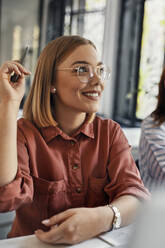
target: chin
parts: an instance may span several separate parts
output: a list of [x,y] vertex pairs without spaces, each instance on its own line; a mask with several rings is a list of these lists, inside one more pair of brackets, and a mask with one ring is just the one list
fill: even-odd
[[90,114],[97,113],[99,109],[100,108],[92,108],[94,109],[89,109],[86,111],[85,112]]
[[93,106],[85,106],[81,108],[79,108],[79,110],[85,113],[87,113],[91,114],[95,113],[99,111],[99,106],[97,105]]

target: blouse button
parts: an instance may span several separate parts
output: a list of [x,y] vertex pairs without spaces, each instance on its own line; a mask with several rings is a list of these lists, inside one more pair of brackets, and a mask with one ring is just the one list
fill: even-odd
[[82,191],[80,187],[77,187],[76,190],[77,193],[81,193]]
[[74,164],[72,167],[73,170],[75,170],[79,168],[78,164]]
[[73,140],[72,141],[71,139],[70,143],[73,147],[75,143]]

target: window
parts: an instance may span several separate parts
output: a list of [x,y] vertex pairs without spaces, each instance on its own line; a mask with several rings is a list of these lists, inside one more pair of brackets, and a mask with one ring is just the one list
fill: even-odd
[[104,33],[104,26],[105,12],[106,0],[69,0],[67,1],[66,2],[65,17],[64,24],[64,34],[67,35],[75,35],[77,34],[89,39],[93,41],[97,47],[100,58],[101,58],[102,52],[102,48]]
[[157,84],[159,80],[163,65],[165,56],[165,4],[164,0],[126,0],[122,2],[122,11],[119,34],[117,61],[117,73],[115,81],[116,87],[113,118],[122,125],[132,127],[140,125],[142,119],[152,112],[155,106],[157,91]]
[[158,93],[158,83],[160,79],[165,58],[165,0],[147,0],[145,3],[144,13],[143,30],[140,65],[139,74],[138,90],[136,112],[136,117],[142,119],[148,115],[155,109],[157,101],[156,97]]
[[122,9],[120,22],[119,35],[117,57],[117,70],[115,82],[116,87],[115,91],[115,95],[114,110],[113,118],[122,125],[127,126],[133,126],[138,124],[135,114],[136,103],[137,93],[138,77],[140,57],[140,49],[141,43],[142,27],[144,7],[144,0],[127,0],[122,2],[121,9]]
[[[40,1],[38,0],[28,2],[29,1],[23,0],[1,0],[0,5],[1,14],[0,17],[0,63],[5,62],[3,61],[14,59],[18,60],[20,57],[22,52],[28,44],[30,48],[30,50],[26,60],[25,65],[32,73],[34,70],[39,51],[40,31],[40,25],[39,21],[40,13],[39,14],[40,6]],[[21,104],[21,109],[30,86],[30,76],[27,79],[25,96]]]

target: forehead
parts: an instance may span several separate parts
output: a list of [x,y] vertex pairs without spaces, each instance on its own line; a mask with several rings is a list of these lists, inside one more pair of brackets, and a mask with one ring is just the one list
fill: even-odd
[[67,56],[65,60],[64,60],[62,64],[65,65],[70,65],[76,62],[77,61],[85,61],[90,64],[92,64],[94,65],[98,63],[98,55],[96,49],[91,45],[82,45],[80,46],[79,46],[70,53],[68,57]]

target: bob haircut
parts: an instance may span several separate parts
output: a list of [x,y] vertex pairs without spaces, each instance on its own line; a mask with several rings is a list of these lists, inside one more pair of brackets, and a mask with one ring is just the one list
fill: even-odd
[[165,123],[165,67],[164,67],[161,77],[159,84],[159,87],[158,100],[156,109],[152,112],[152,116],[154,119],[156,123],[156,126],[160,126],[164,121]]
[[[53,96],[51,93],[51,86],[55,79],[55,75],[56,67],[60,65],[70,53],[79,46],[86,45],[90,44],[92,46],[96,49],[95,45],[89,40],[85,38],[75,35],[71,36],[62,36],[48,43],[39,56],[32,85],[29,93],[26,99],[23,110],[23,117],[28,120],[34,123],[34,124],[39,127],[54,126],[58,125],[53,116],[53,112],[55,101],[53,101]],[[90,117],[95,114],[92,114],[88,117],[94,118]]]

